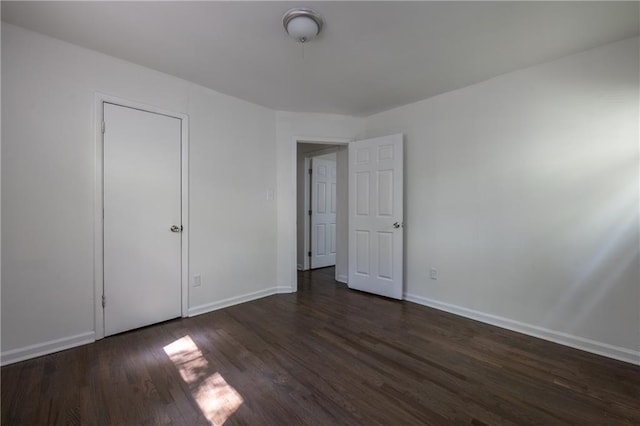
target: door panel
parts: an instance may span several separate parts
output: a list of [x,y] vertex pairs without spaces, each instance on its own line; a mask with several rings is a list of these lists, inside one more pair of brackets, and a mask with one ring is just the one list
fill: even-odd
[[336,161],[320,158],[312,158],[311,193],[312,200],[311,207],[312,212],[311,221],[312,232],[311,239],[311,269],[335,265],[336,255],[335,233],[336,225]]
[[370,272],[369,263],[370,244],[369,243],[369,231],[363,230],[356,230],[356,264],[355,273],[360,276],[368,276]]
[[378,277],[382,279],[393,279],[393,232],[378,232],[378,273]]
[[349,287],[401,300],[403,287],[403,162],[403,145],[402,134],[353,142],[349,144],[349,257]]
[[105,336],[181,316],[181,233],[170,231],[172,225],[181,226],[181,120],[162,115],[106,103],[104,107],[105,135],[104,140],[104,292],[106,303],[104,311]]
[[378,186],[378,216],[393,216],[393,170],[383,170],[377,172]]
[[356,208],[356,214],[359,216],[369,216],[370,196],[370,191],[369,187],[370,179],[370,172],[357,172],[356,175],[356,186],[355,190]]

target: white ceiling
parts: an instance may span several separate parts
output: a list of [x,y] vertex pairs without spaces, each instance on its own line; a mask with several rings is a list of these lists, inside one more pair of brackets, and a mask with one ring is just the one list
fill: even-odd
[[[638,2],[277,2],[20,2],[2,1],[2,19],[7,22],[183,78],[226,94],[279,110],[336,113],[362,116],[419,100],[485,80],[500,74],[640,34]],[[281,20],[283,13],[293,6],[313,7],[326,19],[322,35],[302,47],[286,35]]]

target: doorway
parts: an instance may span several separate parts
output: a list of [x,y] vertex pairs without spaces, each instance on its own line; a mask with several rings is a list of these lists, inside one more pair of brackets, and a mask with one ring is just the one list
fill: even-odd
[[[340,144],[349,145],[342,153],[345,159],[343,168],[345,187],[342,203],[338,194],[335,280],[346,283],[351,288],[397,299],[403,298],[404,284],[403,261],[404,242],[403,190],[404,138],[401,133],[386,136],[350,141],[330,141],[331,145]],[[300,184],[305,174],[303,145],[310,142],[294,137],[292,149],[294,168],[294,185],[298,188],[296,209],[297,215],[293,230],[298,232],[297,251],[293,250],[292,267],[298,259],[298,271],[309,268],[304,262],[304,246],[299,243],[304,238],[306,226],[300,227],[310,213],[300,206],[304,201]],[[340,188],[340,154],[337,154],[338,186]],[[297,276],[294,265],[292,269],[295,288],[297,288]],[[340,212],[343,208],[345,219],[341,228]],[[341,257],[341,247],[344,251]]]
[[296,230],[297,234],[297,269],[301,271],[331,266],[335,266],[335,279],[346,283],[348,275],[348,246],[347,233],[348,219],[347,170],[348,156],[346,143],[328,143],[305,141],[298,141],[296,145],[297,163],[296,183],[297,189],[297,226]]
[[96,98],[96,161],[95,292],[96,304],[95,327],[97,339],[166,320],[186,315],[188,264],[188,221],[187,178],[188,174],[187,119],[185,115],[168,112],[120,99],[98,94]]

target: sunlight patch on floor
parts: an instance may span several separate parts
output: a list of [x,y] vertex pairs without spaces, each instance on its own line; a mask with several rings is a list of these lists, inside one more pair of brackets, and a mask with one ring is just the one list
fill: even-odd
[[205,417],[214,425],[221,425],[243,404],[243,397],[231,386],[226,381],[218,372],[212,373],[208,362],[193,340],[188,336],[184,336],[163,348],[178,370],[182,378],[189,386],[193,396]]

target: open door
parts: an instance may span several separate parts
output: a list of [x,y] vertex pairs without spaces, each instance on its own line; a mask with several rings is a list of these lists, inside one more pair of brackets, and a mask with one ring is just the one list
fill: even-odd
[[312,200],[311,205],[311,269],[336,265],[336,182],[336,161],[317,157],[312,158],[311,193]]
[[351,142],[348,147],[349,153],[349,280],[347,285],[351,288],[402,300],[403,288],[403,138],[402,134],[388,136]]

